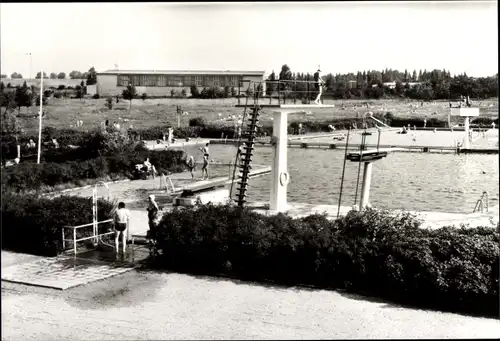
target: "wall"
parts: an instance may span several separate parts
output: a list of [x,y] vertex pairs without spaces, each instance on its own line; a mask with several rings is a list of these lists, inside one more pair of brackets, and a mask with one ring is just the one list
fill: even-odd
[[120,95],[122,91],[121,89],[117,88],[116,83],[117,85],[117,76],[115,75],[99,75],[98,73],[97,78],[97,93],[101,96],[113,96]]
[[89,95],[93,95],[97,93],[97,85],[87,85],[86,88],[86,94]]

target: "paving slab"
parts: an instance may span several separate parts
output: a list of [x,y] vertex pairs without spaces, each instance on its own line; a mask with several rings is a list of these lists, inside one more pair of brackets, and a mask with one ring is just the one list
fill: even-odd
[[108,262],[91,259],[80,258],[65,256],[37,259],[19,264],[12,265],[2,268],[1,280],[18,283],[63,290],[118,275],[130,271],[135,268],[135,265],[127,262]]

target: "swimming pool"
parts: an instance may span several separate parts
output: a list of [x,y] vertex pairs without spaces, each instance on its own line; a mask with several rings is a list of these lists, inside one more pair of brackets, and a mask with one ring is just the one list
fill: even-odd
[[[392,153],[382,160],[374,162],[371,185],[370,202],[375,206],[393,209],[402,209],[424,211],[437,211],[455,213],[472,213],[476,202],[484,190],[489,192],[490,206],[498,205],[499,195],[499,168],[498,155],[411,153]],[[288,165],[291,181],[288,187],[288,201],[303,202],[317,204],[338,204],[344,155],[344,150],[288,148]],[[347,162],[345,172],[342,205],[353,205],[354,201],[358,171],[358,163]],[[249,201],[269,200],[270,175],[264,177],[252,179],[249,184]],[[218,162],[227,163],[234,160],[237,147],[226,145],[211,145],[211,158]],[[272,147],[256,147],[253,163],[267,165],[272,165]],[[202,155],[193,147],[186,147],[186,151],[200,160]],[[217,175],[228,175],[228,170],[223,167],[218,167]],[[361,167],[360,186],[362,179],[362,169]]]

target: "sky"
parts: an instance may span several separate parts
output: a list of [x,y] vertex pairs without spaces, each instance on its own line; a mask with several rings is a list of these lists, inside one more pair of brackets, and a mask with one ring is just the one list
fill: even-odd
[[342,73],[389,68],[401,70],[446,68],[453,74],[466,73],[470,76],[488,76],[498,73],[498,44],[497,1],[423,2],[399,2],[271,2],[227,3],[18,3],[0,4],[1,60],[0,65],[2,75],[18,72],[28,79],[30,72],[30,52],[33,76],[42,69],[47,73],[54,72],[86,71],[93,65],[99,72],[116,68],[130,70],[246,70],[279,71],[286,62],[294,72],[314,72],[319,65],[324,73]]

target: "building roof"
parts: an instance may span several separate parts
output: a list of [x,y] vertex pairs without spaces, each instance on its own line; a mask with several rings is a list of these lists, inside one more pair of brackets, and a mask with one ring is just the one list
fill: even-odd
[[263,76],[265,73],[265,71],[242,71],[220,70],[109,70],[105,71],[96,73],[99,75],[120,75],[124,74],[131,75],[224,75],[257,76]]

